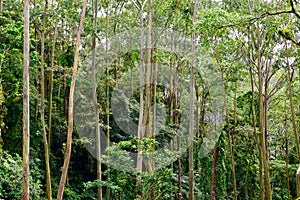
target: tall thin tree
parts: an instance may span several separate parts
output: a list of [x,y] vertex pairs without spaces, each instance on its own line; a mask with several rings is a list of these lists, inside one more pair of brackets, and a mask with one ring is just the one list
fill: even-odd
[[41,119],[42,131],[44,146],[45,163],[46,169],[46,191],[48,199],[49,200],[53,199],[52,198],[51,179],[50,167],[49,158],[49,147],[47,139],[47,133],[45,123],[45,107],[44,109],[45,101],[45,86],[44,69],[45,59],[44,55],[45,47],[45,35],[46,19],[48,4],[48,0],[46,0],[45,3],[42,26],[41,39],[41,78],[40,82],[41,88],[41,106],[40,104]]
[[[190,97],[189,118],[189,124],[188,145],[188,150],[189,170],[189,200],[194,200],[194,169],[193,171],[194,165],[193,157],[194,129],[194,77],[195,59],[195,55],[193,55],[192,58],[191,68],[190,81]],[[193,26],[195,25],[198,6],[199,1],[195,0],[193,16],[192,22]],[[195,31],[193,31],[192,34],[192,53],[195,54],[196,50],[196,42]]]
[[[292,78],[291,71],[288,56],[287,54],[286,56],[287,74],[288,83],[289,99],[291,115],[294,136],[297,153],[299,165],[298,163],[298,169],[296,173],[296,187],[297,195],[299,198],[300,194],[300,152],[299,137],[296,120],[295,111],[294,109],[293,94]],[[287,53],[288,51],[287,42],[285,42],[285,49]]]
[[[94,19],[93,25],[94,33],[92,41],[92,73],[93,93],[93,100],[95,112],[95,126],[97,142],[97,178],[100,182],[102,180],[101,167],[101,162],[100,158],[101,154],[100,132],[99,115],[99,105],[97,101],[97,89],[96,70],[96,64],[95,60],[96,54],[96,42],[97,26],[98,0],[93,0],[93,21]],[[102,200],[102,186],[98,186],[98,200]]]
[[[133,1],[132,1],[135,6],[139,11],[140,17],[140,32],[141,30],[140,39],[140,67],[139,71],[140,75],[140,108],[139,112],[138,131],[138,140],[142,140],[144,133],[143,121],[144,111],[144,62],[144,25],[143,20],[144,16],[143,9],[145,4],[141,5],[140,7]],[[143,161],[142,152],[142,147],[140,146],[138,147],[137,160],[137,171],[142,172],[142,159]],[[138,175],[136,183],[137,188],[141,183],[141,175]],[[137,199],[139,199],[141,195],[137,195]]]
[[264,108],[263,81],[263,76],[261,52],[262,45],[262,41],[260,29],[259,24],[257,26],[257,65],[258,81],[259,101],[259,129],[261,150],[263,167],[264,173],[263,171],[264,177],[264,186],[266,189],[266,199],[271,200],[272,200],[272,193],[270,181],[269,169],[267,159],[266,139],[265,134]]
[[23,147],[23,157],[22,166],[23,170],[22,189],[22,199],[25,200],[29,200],[29,162],[30,164],[29,158],[30,136],[30,111],[29,107],[30,101],[29,96],[30,98],[29,89],[29,76],[30,54],[30,41],[29,26],[30,20],[29,22],[30,16],[30,0],[24,0],[24,8],[23,12],[24,20],[24,35],[23,58]]
[[[152,20],[153,0],[149,0],[149,12],[148,16],[147,35],[147,42],[146,61],[145,78],[146,82],[145,85],[146,89],[145,104],[145,108],[143,120],[143,126],[146,127],[146,137],[148,138],[152,138],[151,132],[150,129],[150,104],[151,86],[150,82],[151,74],[151,64],[152,44]],[[147,167],[149,172],[153,174],[153,166],[151,166],[151,164],[149,160],[147,160]]]
[[74,62],[73,71],[70,89],[69,97],[68,118],[68,124],[67,141],[65,154],[64,165],[63,163],[62,173],[58,190],[57,196],[57,200],[62,200],[65,185],[67,176],[71,153],[72,140],[73,126],[73,117],[74,99],[74,95],[75,85],[77,74],[78,65],[79,51],[81,35],[83,29],[85,18],[87,0],[83,0],[82,6],[82,10],[80,23],[77,34],[76,41],[75,53],[74,58]]

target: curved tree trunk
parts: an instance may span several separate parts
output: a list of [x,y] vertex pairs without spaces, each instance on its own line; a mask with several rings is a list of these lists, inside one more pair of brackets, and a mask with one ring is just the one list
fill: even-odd
[[86,8],[87,1],[83,0],[82,12],[81,17],[80,25],[78,31],[76,41],[76,46],[74,58],[74,65],[71,84],[70,89],[68,115],[68,125],[67,140],[65,156],[63,168],[57,195],[57,200],[62,200],[64,188],[66,181],[69,164],[70,160],[71,152],[72,139],[73,127],[73,107],[75,85],[77,73],[78,64],[79,50],[81,34],[84,24]]

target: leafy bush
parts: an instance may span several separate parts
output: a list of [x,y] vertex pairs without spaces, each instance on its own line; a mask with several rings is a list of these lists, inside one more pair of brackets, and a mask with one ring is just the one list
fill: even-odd
[[[0,155],[0,198],[13,200],[22,198],[22,158],[17,154],[11,155],[4,150]],[[39,159],[32,160],[30,179],[30,191],[31,199],[42,199],[42,193],[43,195],[42,187],[41,183],[39,179],[41,175],[38,169],[38,165]]]

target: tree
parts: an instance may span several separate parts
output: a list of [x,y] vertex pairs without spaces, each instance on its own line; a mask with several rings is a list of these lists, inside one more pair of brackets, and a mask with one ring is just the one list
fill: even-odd
[[49,154],[49,147],[45,123],[45,110],[44,106],[45,98],[45,87],[44,68],[44,59],[45,61],[44,55],[45,47],[44,49],[45,43],[45,31],[47,10],[48,4],[48,0],[45,1],[45,6],[44,10],[41,37],[41,78],[40,82],[41,88],[41,105],[40,105],[42,132],[44,144],[45,155],[46,175],[46,183],[48,200],[51,200],[52,198],[51,179],[50,166],[49,159],[50,161]]
[[30,12],[30,1],[28,0],[24,0],[24,8],[23,12],[24,18],[24,36],[23,59],[23,147],[23,159],[22,166],[23,166],[22,197],[23,200],[29,200],[29,162],[30,164],[29,157],[30,135],[30,121],[29,104],[30,106],[29,97],[30,97],[29,90],[29,76],[30,54],[30,43],[29,26],[30,20],[29,22],[30,15],[29,10]]
[[[143,11],[145,4],[141,5],[140,8],[137,4],[133,3],[139,11],[140,15],[140,28],[141,32],[140,41],[141,39],[140,46],[140,71],[139,69],[140,77],[140,104],[139,108],[140,108],[139,112],[138,131],[138,140],[142,140],[144,133],[143,119],[144,113],[144,88],[143,90],[144,84],[144,25],[143,21],[144,11]],[[138,147],[137,158],[137,168],[138,172],[142,173],[142,163],[143,159],[142,154],[142,147],[140,146]],[[138,175],[136,183],[136,186],[140,186],[141,182],[141,175]],[[140,198],[140,195],[137,195],[137,198]]]
[[[99,106],[97,102],[97,89],[96,70],[96,64],[95,60],[96,54],[96,42],[97,26],[97,22],[98,4],[98,0],[96,0],[92,2],[94,6],[93,9],[94,13],[93,14],[94,26],[93,28],[95,32],[92,39],[92,72],[93,92],[93,100],[95,112],[95,132],[97,140],[97,177],[100,182],[102,180],[101,163],[101,137],[100,133],[99,114]],[[98,200],[102,200],[102,186],[98,186]]]
[[[194,76],[195,70],[194,72],[195,64],[195,56],[194,54],[191,62],[190,87],[190,94],[189,121],[189,125],[188,146],[188,150],[189,170],[189,200],[194,200],[194,161],[193,157],[194,155],[193,151],[194,137],[194,83]],[[194,30],[192,33],[192,48],[191,53],[195,54],[196,50],[196,38]],[[194,26],[196,19],[198,4],[198,0],[195,0],[194,10],[193,14],[193,18],[192,20]]]
[[86,7],[87,1],[83,0],[82,7],[80,24],[78,30],[76,40],[76,45],[74,59],[74,65],[71,84],[70,89],[69,99],[68,116],[68,123],[67,142],[65,154],[64,164],[62,169],[62,173],[61,177],[57,196],[57,200],[61,200],[63,196],[64,188],[66,181],[67,174],[70,161],[71,152],[72,140],[73,127],[73,123],[74,95],[75,85],[77,73],[78,66],[79,50],[81,34],[83,29],[85,18]]

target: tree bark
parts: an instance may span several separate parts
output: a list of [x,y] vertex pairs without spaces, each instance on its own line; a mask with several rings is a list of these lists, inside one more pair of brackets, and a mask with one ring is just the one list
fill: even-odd
[[30,133],[30,110],[29,105],[30,107],[29,78],[30,53],[30,39],[29,26],[30,20],[29,22],[30,16],[30,1],[28,0],[24,0],[24,8],[23,12],[24,20],[24,36],[23,59],[23,149],[22,151],[23,155],[22,166],[23,170],[22,189],[22,199],[25,200],[29,200],[29,166],[30,160],[29,162]]
[[[146,87],[145,108],[143,120],[143,124],[146,128],[146,137],[148,138],[152,138],[151,132],[150,119],[150,105],[151,85],[150,81],[151,77],[151,64],[152,40],[152,32],[152,16],[153,4],[153,0],[149,0],[149,4],[150,8],[148,17],[147,34],[147,42],[146,61],[145,80],[146,80],[145,87]],[[146,162],[146,163],[148,170],[149,173],[153,173],[153,165],[152,167],[151,162],[148,158]]]
[[84,24],[86,8],[87,1],[83,0],[81,17],[80,24],[77,35],[76,40],[76,46],[74,58],[74,65],[71,84],[70,89],[69,99],[68,118],[68,124],[67,141],[65,155],[64,163],[62,171],[62,173],[58,190],[57,199],[58,200],[62,200],[64,189],[65,184],[70,160],[71,152],[72,141],[73,125],[73,118],[74,96],[75,84],[77,75],[78,63],[79,52],[80,40],[82,31]]
[[215,200],[217,199],[216,196],[216,184],[217,180],[216,182],[217,166],[217,162],[219,155],[219,146],[216,146],[215,149],[213,158],[212,167],[212,174],[211,191],[211,200]]
[[41,104],[40,108],[41,112],[41,118],[42,132],[44,144],[44,149],[46,172],[46,191],[48,199],[49,200],[53,199],[52,198],[51,179],[51,178],[49,158],[49,147],[47,139],[47,133],[45,123],[45,110],[44,106],[45,94],[44,65],[44,50],[45,32],[46,20],[46,16],[48,4],[48,0],[46,0],[45,3],[44,13],[43,20],[43,24],[41,36],[41,78],[40,82],[41,88]]
[[[98,4],[98,0],[93,0],[93,20],[94,20],[93,24],[93,28],[95,32],[93,36],[92,43],[92,73],[93,93],[93,100],[95,112],[95,130],[97,145],[97,178],[100,182],[102,180],[101,167],[101,140],[100,136],[99,111],[99,105],[97,101],[97,89],[96,70],[96,64],[95,60],[96,54],[96,44],[97,24],[97,18]],[[98,186],[98,200],[102,200],[102,186]]]

